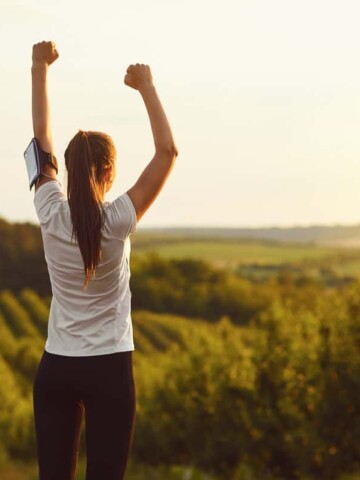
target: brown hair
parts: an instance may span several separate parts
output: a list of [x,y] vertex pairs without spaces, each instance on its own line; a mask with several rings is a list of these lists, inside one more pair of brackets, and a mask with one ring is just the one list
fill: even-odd
[[110,136],[101,132],[79,130],[70,142],[65,152],[65,163],[68,173],[67,193],[72,223],[72,235],[78,243],[84,264],[84,279],[83,290],[87,287],[89,281],[95,277],[96,268],[101,258],[101,232],[104,220],[104,214],[102,203],[105,185],[104,172],[111,166],[114,170],[116,153],[115,147]]

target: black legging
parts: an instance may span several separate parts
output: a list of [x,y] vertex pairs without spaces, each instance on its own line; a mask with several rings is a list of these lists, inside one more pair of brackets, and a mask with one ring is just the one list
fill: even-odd
[[49,353],[44,350],[34,379],[33,392],[33,402],[39,473],[39,480],[75,480],[82,419],[85,409],[86,455],[87,459],[86,472],[86,480],[123,480],[133,438],[136,410],[135,388],[133,374],[132,351],[85,357],[71,357]]

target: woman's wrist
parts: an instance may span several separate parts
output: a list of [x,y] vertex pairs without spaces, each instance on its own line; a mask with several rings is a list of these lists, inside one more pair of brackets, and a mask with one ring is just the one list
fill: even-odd
[[33,60],[31,69],[32,71],[39,70],[47,70],[48,66],[48,64],[43,60]]
[[149,93],[153,93],[156,90],[154,84],[152,83],[148,83],[143,85],[138,89],[141,95],[143,96]]

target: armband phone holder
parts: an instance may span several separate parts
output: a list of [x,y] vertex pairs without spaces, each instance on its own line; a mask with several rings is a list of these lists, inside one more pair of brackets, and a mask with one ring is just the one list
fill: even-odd
[[51,165],[56,171],[58,174],[58,165],[56,157],[51,153],[46,152],[41,149],[40,144],[38,139],[33,138],[24,152],[24,156],[29,180],[29,186],[31,191],[33,186],[41,175],[43,166],[47,163]]

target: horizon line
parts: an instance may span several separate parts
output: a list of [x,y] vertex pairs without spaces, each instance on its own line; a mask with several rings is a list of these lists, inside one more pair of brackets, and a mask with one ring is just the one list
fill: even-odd
[[[136,231],[141,230],[183,230],[187,229],[218,230],[247,230],[280,229],[298,229],[321,228],[349,228],[360,227],[360,219],[357,223],[325,223],[296,224],[282,225],[273,224],[271,225],[244,226],[238,225],[239,226],[231,225],[168,225],[141,225],[137,226]],[[0,219],[8,223],[16,224],[24,224],[29,223],[40,227],[39,223],[33,220],[12,220],[0,215]]]

